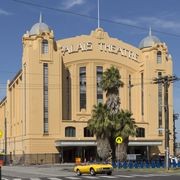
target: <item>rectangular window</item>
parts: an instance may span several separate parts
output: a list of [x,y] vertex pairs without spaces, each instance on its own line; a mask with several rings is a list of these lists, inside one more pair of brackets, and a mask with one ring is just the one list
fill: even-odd
[[86,109],[86,67],[80,67],[80,72],[79,76],[80,82],[79,81],[80,85],[80,112],[82,109]]
[[67,71],[66,81],[67,79],[67,119],[71,119],[71,109],[70,111],[71,107],[70,109],[71,103],[71,79],[69,70],[67,69],[66,73]]
[[48,134],[49,130],[48,123],[48,65],[49,64],[45,63],[43,65],[43,107],[44,105],[43,110],[43,116],[44,126],[43,124],[44,128],[43,126],[44,130],[44,134]]
[[157,64],[161,64],[162,62],[162,55],[161,51],[158,51],[157,54]]
[[145,137],[145,129],[140,127],[141,128],[137,128],[136,131],[136,137]]
[[141,74],[141,111],[142,117],[144,114],[144,76],[142,72]]
[[42,43],[42,54],[47,54],[48,52],[48,41],[47,40],[43,40]]
[[101,66],[97,66],[96,69],[96,75],[97,79],[96,77],[97,87],[97,105],[99,103],[103,103],[103,91],[101,85],[100,87],[100,83],[102,79],[103,71],[103,67]]
[[[158,128],[161,129],[162,127],[162,97],[163,99],[162,94],[162,90],[163,88],[161,83],[158,83]],[[158,72],[158,78],[161,78],[162,76],[162,72]],[[159,135],[162,135],[162,130],[159,130]]]

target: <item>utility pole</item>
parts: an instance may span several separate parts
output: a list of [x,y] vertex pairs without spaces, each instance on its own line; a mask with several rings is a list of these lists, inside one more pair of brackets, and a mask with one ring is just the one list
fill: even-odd
[[169,76],[165,75],[167,76],[162,76],[154,79],[154,84],[163,84],[164,86],[164,109],[165,125],[165,167],[168,171],[169,169],[169,133],[170,135],[169,128],[169,114],[168,97],[168,90],[170,83],[178,79],[177,77],[173,76]]

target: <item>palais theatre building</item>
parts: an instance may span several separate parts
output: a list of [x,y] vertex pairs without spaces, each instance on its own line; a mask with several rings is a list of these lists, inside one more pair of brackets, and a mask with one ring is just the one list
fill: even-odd
[[[7,80],[7,85],[6,96],[0,101],[0,128],[3,133],[0,143],[0,151],[7,153],[8,161],[12,160],[15,163],[26,164],[49,163],[58,163],[60,157],[63,162],[74,162],[77,157],[88,160],[92,157],[95,158],[96,154],[96,138],[91,134],[87,128],[87,122],[90,118],[93,105],[106,100],[105,94],[100,87],[100,83],[103,71],[112,66],[118,67],[124,86],[119,89],[121,104],[122,109],[131,111],[139,129],[137,136],[130,138],[128,154],[142,154],[145,158],[150,159],[153,154],[164,154],[165,150],[164,133],[163,129],[165,125],[164,121],[165,117],[163,103],[164,105],[164,88],[163,84],[153,84],[153,79],[163,76],[173,74],[172,65],[172,58],[168,51],[167,45],[149,32],[149,35],[143,39],[137,47],[112,37],[101,28],[94,29],[87,35],[78,36],[65,39],[55,40],[55,36],[52,29],[40,19],[39,22],[33,25],[31,29],[24,34],[22,40],[23,48],[21,69],[17,73],[12,80]],[[170,154],[173,154],[173,93],[172,84],[168,87],[169,103],[169,128],[171,133],[169,142],[170,146]]]

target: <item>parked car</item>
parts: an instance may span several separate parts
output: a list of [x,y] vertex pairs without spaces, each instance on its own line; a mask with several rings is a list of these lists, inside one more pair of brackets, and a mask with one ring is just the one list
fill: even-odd
[[97,174],[104,174],[111,175],[113,170],[113,168],[111,164],[99,163],[100,164],[96,163],[87,163],[83,164],[77,165],[74,167],[74,173],[75,171],[77,175],[80,176],[82,174],[89,174],[93,176],[95,176]]

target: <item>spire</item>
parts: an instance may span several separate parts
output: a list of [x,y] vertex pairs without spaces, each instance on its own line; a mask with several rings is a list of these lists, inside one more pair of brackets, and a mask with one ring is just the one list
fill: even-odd
[[42,23],[42,13],[40,11],[39,23]]
[[151,27],[150,25],[149,30],[149,36],[152,36]]
[[98,29],[100,26],[100,21],[99,8],[99,0],[98,1]]

